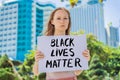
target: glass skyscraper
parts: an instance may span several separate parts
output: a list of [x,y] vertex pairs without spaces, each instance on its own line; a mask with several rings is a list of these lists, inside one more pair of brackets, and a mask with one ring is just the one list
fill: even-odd
[[44,26],[44,21],[46,20],[44,16],[46,15],[47,16],[46,12],[50,13],[55,7],[54,5],[50,4],[41,4],[32,0],[18,0],[20,1],[15,1],[4,3],[3,2],[1,7],[0,5],[0,55],[2,54],[6,54],[10,57],[14,59],[23,61],[26,53],[30,50],[35,48],[37,40],[37,36],[38,36],[42,35],[42,31]]
[[70,29],[74,32],[80,30],[84,30],[86,34],[87,33],[91,33],[94,34],[97,38],[99,40],[105,43],[106,43],[105,33],[104,20],[103,9],[103,5],[98,3],[99,4],[89,5],[83,6],[70,9],[72,24],[72,29]]
[[2,4],[2,6],[0,6],[0,54],[5,53],[9,55],[9,57],[11,57],[15,59],[16,59],[17,53],[16,55],[17,51],[17,46],[18,32],[18,2],[14,1],[16,2],[13,2]]
[[104,12],[103,7],[103,3],[99,3],[99,0],[78,0],[78,3],[73,7],[75,8],[72,8],[69,2],[67,1],[69,0],[62,0],[62,2],[66,2],[66,5],[65,5],[68,10],[70,11],[71,17],[72,26],[71,31],[74,32],[81,30],[85,31],[86,34],[91,33],[95,35],[99,41],[106,43],[105,27],[104,24],[104,14],[103,14]]
[[116,47],[120,46],[119,43],[120,43],[119,40],[120,38],[119,37],[120,33],[119,35],[120,31],[119,33],[120,28],[118,27],[116,27],[110,26],[110,34],[109,45],[115,47]]

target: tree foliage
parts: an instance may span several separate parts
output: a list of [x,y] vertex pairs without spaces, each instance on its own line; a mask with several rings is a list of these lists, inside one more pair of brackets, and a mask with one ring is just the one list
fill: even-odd
[[0,62],[0,68],[13,67],[9,64],[8,60],[9,60],[7,55],[5,53],[2,57],[1,55]]
[[[119,80],[120,78],[120,47],[116,48],[110,47],[97,40],[97,39],[94,35],[90,34],[87,34],[87,46],[90,51],[91,59],[89,62],[89,69],[84,71],[83,72],[82,74],[78,76],[78,80],[104,80],[108,79]],[[20,76],[23,78],[20,80],[45,80],[45,78],[46,74],[44,73],[43,73],[38,76],[34,76],[32,72],[32,68],[35,60],[34,61],[35,50],[30,50],[27,54],[25,59],[22,65],[20,62],[12,61],[10,62],[13,63],[14,63],[13,66],[9,63],[9,59],[8,59],[7,55],[0,56],[0,80],[8,80],[8,77],[11,80],[19,80],[18,76]],[[82,30],[74,33],[70,33],[74,35],[79,35],[84,34],[84,31]],[[20,74],[16,74],[13,69],[14,69],[15,66],[15,68],[18,72]]]
[[5,69],[0,69],[0,80],[18,80],[18,79],[13,73],[8,71]]
[[[98,80],[96,79],[100,80],[105,79],[105,77],[109,74],[110,77],[114,78],[114,76],[117,76],[119,74],[120,70],[120,47],[118,48],[114,48],[107,45],[106,45],[98,40],[97,39],[94,35],[90,34],[88,34],[87,37],[87,44],[88,44],[87,46],[90,51],[91,59],[89,65],[89,70],[84,71],[80,76],[78,76],[80,80],[84,80],[85,77],[85,80]],[[80,30],[79,32],[71,33],[74,35],[81,35]]]

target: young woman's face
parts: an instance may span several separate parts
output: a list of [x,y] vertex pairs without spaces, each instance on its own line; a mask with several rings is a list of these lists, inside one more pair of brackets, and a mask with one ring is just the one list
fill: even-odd
[[55,28],[55,30],[64,31],[66,31],[68,28],[69,21],[69,17],[67,12],[63,10],[59,10],[55,12],[54,16],[52,21],[51,21]]

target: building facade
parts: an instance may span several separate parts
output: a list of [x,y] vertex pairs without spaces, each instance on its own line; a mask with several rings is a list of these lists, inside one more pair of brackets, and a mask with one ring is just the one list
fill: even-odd
[[88,34],[89,33],[90,33],[94,34],[97,38],[98,40],[103,42],[106,43],[105,33],[104,20],[103,9],[103,5],[98,3],[99,4],[89,5],[78,7],[71,9],[70,9],[72,24],[72,30],[71,28],[72,32],[74,32],[80,30],[86,31],[84,32]]
[[18,2],[14,1],[16,2],[6,3],[1,5],[3,6],[0,6],[0,54],[6,53],[8,55],[14,59],[16,59],[17,53],[16,55],[17,51],[17,44],[18,30]]
[[28,50],[35,49],[35,48],[37,41],[37,36],[43,35],[42,34],[42,32],[44,25],[45,18],[44,15],[47,15],[47,10],[49,14],[55,7],[55,6],[51,4],[41,4],[32,0],[22,0],[18,1],[14,1],[6,3],[3,3],[1,7],[0,5],[0,54],[6,54],[10,57],[14,59],[23,61],[25,57],[25,54],[28,53]]
[[119,40],[120,38],[119,37],[120,33],[119,35],[120,31],[119,33],[120,28],[118,27],[116,27],[110,26],[110,37],[109,41],[108,41],[110,46],[115,47],[116,47],[120,46],[119,43],[120,43]]
[[95,35],[99,41],[104,42],[102,43],[106,43],[105,29],[104,22],[104,12],[103,5],[102,1],[100,4],[99,0],[78,0],[78,3],[73,7],[75,8],[72,8],[68,0],[61,0],[62,2],[66,2],[66,5],[65,5],[68,10],[70,11],[71,17],[72,26],[71,31],[74,32],[81,30],[83,30],[86,34],[91,33]]

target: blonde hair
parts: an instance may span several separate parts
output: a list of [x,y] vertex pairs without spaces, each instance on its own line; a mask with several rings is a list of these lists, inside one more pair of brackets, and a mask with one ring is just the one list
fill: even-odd
[[47,29],[46,27],[45,35],[48,36],[54,35],[55,29],[54,30],[54,26],[55,25],[51,24],[51,19],[52,21],[55,14],[55,12],[59,10],[63,10],[67,12],[69,19],[68,29],[66,30],[65,35],[69,35],[70,34],[71,22],[70,14],[68,10],[64,8],[58,8],[54,10],[51,14],[49,20],[47,24]]

